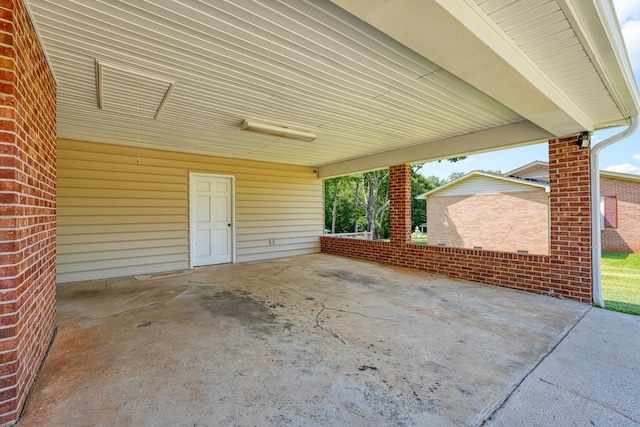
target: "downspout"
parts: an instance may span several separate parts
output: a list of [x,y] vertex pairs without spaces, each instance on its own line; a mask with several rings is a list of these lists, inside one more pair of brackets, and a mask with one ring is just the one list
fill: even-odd
[[638,120],[638,116],[632,116],[628,127],[623,131],[610,137],[592,147],[590,155],[591,191],[591,210],[592,232],[592,300],[594,305],[600,307],[604,308],[604,302],[602,293],[601,270],[601,246],[600,207],[600,187],[599,164],[599,155],[601,150],[634,134],[638,129],[639,125]]

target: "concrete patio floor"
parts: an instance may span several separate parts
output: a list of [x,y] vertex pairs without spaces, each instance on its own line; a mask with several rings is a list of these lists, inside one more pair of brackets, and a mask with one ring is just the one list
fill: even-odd
[[436,276],[422,272],[319,254],[272,261],[198,268],[184,275],[100,280],[58,286],[58,333],[18,426],[306,426],[323,425],[376,426],[399,425],[438,426],[482,425],[590,308],[584,304]]

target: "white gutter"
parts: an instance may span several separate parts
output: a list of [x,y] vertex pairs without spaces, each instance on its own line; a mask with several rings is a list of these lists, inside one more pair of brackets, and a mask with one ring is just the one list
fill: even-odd
[[591,179],[591,209],[592,231],[592,300],[594,305],[604,308],[604,302],[602,292],[601,269],[601,246],[600,207],[600,187],[599,164],[599,155],[601,150],[634,134],[639,128],[638,116],[631,116],[630,125],[623,131],[610,137],[594,146],[591,151],[590,167]]

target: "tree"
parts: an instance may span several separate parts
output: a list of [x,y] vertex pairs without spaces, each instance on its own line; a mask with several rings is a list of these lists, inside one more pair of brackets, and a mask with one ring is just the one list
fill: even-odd
[[451,182],[462,177],[463,176],[467,174],[464,172],[453,172],[446,178],[446,182]]
[[344,233],[353,232],[357,220],[363,214],[361,209],[354,209],[354,200],[352,191],[348,181],[349,177],[337,177],[339,178],[327,179],[324,184],[325,200],[325,229],[333,233]]
[[[376,171],[325,180],[325,228],[333,233],[349,233],[365,230],[373,233],[373,238],[386,238],[390,235],[389,212],[390,199],[389,194],[389,169]],[[412,222],[414,227],[426,222],[426,209],[423,200],[414,200],[416,196],[445,183],[435,176],[425,177],[417,172],[425,165],[420,164],[412,167]],[[448,159],[454,163],[465,158],[464,157]]]
[[337,207],[338,197],[338,193],[339,179],[335,181],[334,193],[333,197],[332,210],[331,232],[331,234],[335,234],[336,224]]
[[366,231],[372,233],[374,239],[381,237],[381,222],[376,222],[383,219],[385,210],[388,208],[390,202],[389,197],[389,170],[387,169],[350,176],[350,180],[352,185],[356,207],[364,210],[366,222]]
[[441,185],[445,182],[436,176],[425,177],[424,175],[420,174],[412,167],[411,186],[412,208],[412,229],[419,225],[426,223],[426,201],[423,199],[416,199],[417,196],[432,190]]
[[[462,172],[453,172],[447,177],[446,182],[451,182],[467,174],[468,173]],[[502,175],[502,172],[499,170],[488,170],[478,169],[480,170],[476,170],[476,172],[482,172],[489,173],[497,175]]]

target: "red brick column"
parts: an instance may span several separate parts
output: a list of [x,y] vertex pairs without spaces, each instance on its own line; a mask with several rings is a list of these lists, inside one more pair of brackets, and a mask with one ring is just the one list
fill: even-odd
[[0,426],[17,420],[53,335],[55,323],[56,153],[56,87],[22,0],[0,0]]
[[584,302],[591,303],[591,238],[590,189],[590,149],[577,147],[577,136],[567,138],[549,140],[550,213],[550,288],[557,294]]
[[411,242],[411,167],[407,164],[390,166],[390,239],[392,244],[406,244]]

